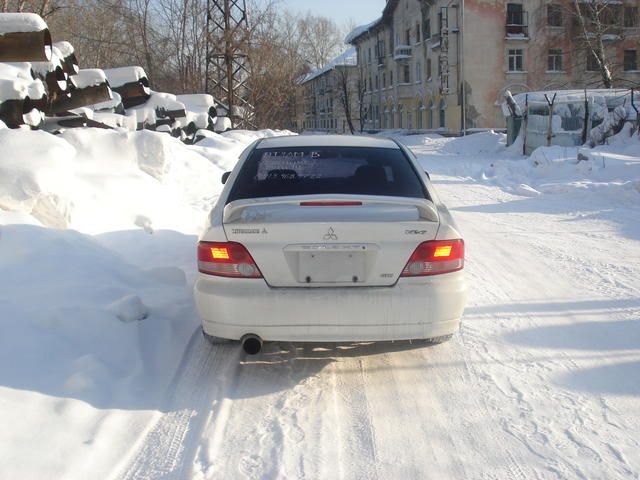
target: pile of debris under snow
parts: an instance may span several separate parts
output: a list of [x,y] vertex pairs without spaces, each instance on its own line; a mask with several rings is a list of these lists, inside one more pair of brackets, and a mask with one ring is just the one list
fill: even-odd
[[509,146],[516,142],[522,145],[523,153],[528,155],[540,146],[574,146],[587,145],[591,147],[606,144],[608,139],[627,131],[630,136],[640,128],[638,110],[640,106],[640,99],[637,91],[626,89],[611,90],[597,89],[595,90],[570,90],[530,92],[513,95],[507,90],[502,108],[507,121]]
[[81,127],[120,128],[131,130],[147,129],[168,133],[189,143],[196,141],[198,130],[225,131],[231,126],[222,106],[216,104],[212,96],[206,94],[176,95],[152,91],[145,70],[137,66],[108,69],[80,69],[73,47],[68,41],[53,43],[47,25],[40,16],[30,13],[0,13],[0,122],[13,129],[26,125],[55,133],[65,128]]

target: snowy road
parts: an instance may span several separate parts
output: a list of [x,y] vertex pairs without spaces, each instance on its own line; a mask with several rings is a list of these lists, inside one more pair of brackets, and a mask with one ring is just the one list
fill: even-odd
[[471,294],[461,333],[450,343],[427,349],[418,344],[296,345],[285,343],[267,344],[262,355],[248,358],[235,346],[211,347],[195,333],[173,385],[171,400],[114,470],[114,479],[201,478],[452,479],[639,479],[640,475],[640,211],[635,205],[610,207],[610,203],[592,192],[526,197],[512,195],[496,185],[456,174],[466,171],[463,160],[428,144],[415,147],[465,234],[468,251],[467,276]]

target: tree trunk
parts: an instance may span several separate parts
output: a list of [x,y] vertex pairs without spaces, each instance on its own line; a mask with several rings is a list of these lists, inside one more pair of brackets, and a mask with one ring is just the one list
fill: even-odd
[[579,0],[573,0],[575,13],[583,33],[583,37],[588,47],[588,55],[592,55],[596,60],[602,81],[605,88],[612,88],[613,81],[606,57],[606,53],[603,41],[604,27],[600,16],[603,10],[599,10],[597,5],[587,4],[586,8],[592,8],[592,14],[591,16],[594,23],[594,31],[590,32]]

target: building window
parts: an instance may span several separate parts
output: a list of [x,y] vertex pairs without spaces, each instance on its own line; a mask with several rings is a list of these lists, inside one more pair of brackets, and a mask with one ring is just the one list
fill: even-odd
[[390,77],[389,86],[392,87],[394,83],[394,80],[393,71],[390,71]]
[[555,4],[551,4],[547,6],[547,23],[549,26],[560,27],[563,25],[563,9],[562,5]]
[[383,89],[386,88],[386,72],[383,72],[382,77],[382,87]]
[[378,90],[379,88],[379,77],[377,74],[375,77],[375,89]]
[[638,7],[624,7],[624,27],[631,28],[638,27]]
[[509,3],[507,5],[507,22],[506,31],[508,35],[527,35],[527,28],[526,15],[523,9],[523,4]]
[[402,76],[404,84],[410,83],[411,79],[410,78],[410,66],[408,63],[403,65],[402,70],[403,76]]
[[624,71],[637,71],[637,50],[624,50]]
[[523,72],[524,70],[523,53],[523,49],[508,49],[508,72]]
[[410,28],[405,30],[405,45],[411,45],[411,29]]
[[548,71],[558,72],[563,71],[563,53],[561,49],[549,49],[548,54]]
[[424,39],[425,41],[430,39],[431,35],[431,20],[429,15],[429,11],[427,9],[426,16],[423,22],[423,31]]
[[422,74],[421,63],[419,62],[417,63],[416,64],[416,74],[415,81],[417,82],[421,82],[422,80]]
[[420,23],[417,23],[416,26],[416,30],[415,43],[420,43],[421,39],[421,28]]
[[372,51],[370,47],[368,49],[368,63],[370,64],[372,61]]
[[430,80],[432,76],[432,63],[431,59],[427,59],[427,79],[429,79]]
[[599,63],[597,57],[591,51],[588,55],[587,59],[587,63],[586,70],[590,72],[596,72],[600,70]]
[[446,111],[444,107],[442,105],[439,111],[439,116],[440,128],[445,128],[446,122]]
[[386,54],[385,49],[385,45],[384,40],[379,40],[376,45],[375,48],[375,53],[379,65],[383,63],[383,60]]

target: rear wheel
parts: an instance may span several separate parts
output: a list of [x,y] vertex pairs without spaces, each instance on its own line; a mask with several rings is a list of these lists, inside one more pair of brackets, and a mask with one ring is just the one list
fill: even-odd
[[437,337],[429,338],[424,340],[426,344],[431,345],[435,345],[447,342],[452,339],[453,335],[451,333],[450,335],[446,335]]

